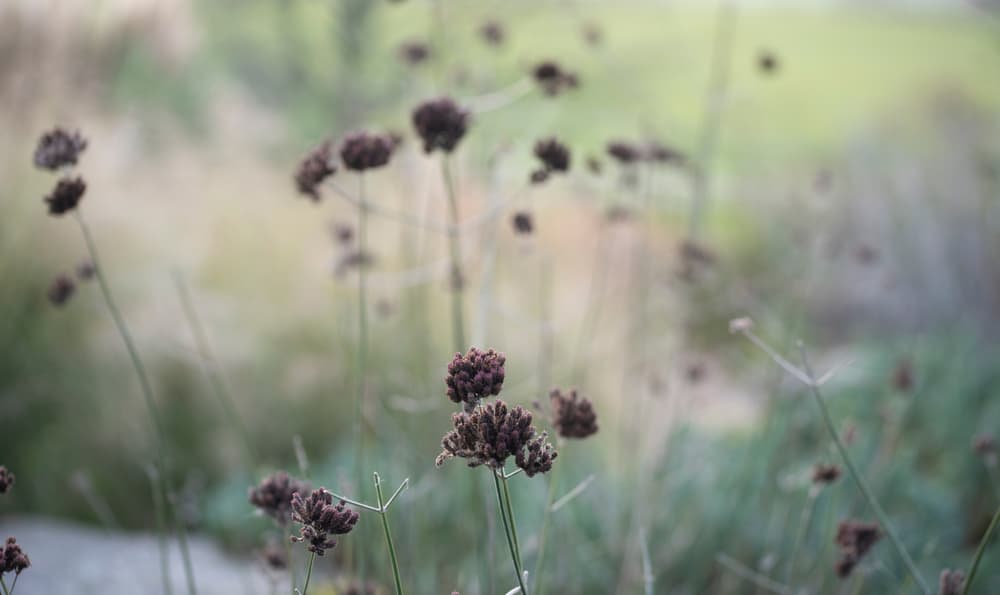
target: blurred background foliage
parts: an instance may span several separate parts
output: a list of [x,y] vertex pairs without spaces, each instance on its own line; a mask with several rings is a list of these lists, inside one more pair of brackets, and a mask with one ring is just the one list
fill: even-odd
[[[354,276],[331,274],[339,254],[327,227],[354,217],[331,193],[318,207],[296,197],[289,177],[300,154],[323,138],[362,128],[397,130],[408,137],[389,170],[371,176],[378,201],[434,218],[442,209],[437,170],[410,135],[409,113],[416,102],[443,92],[468,101],[518,89],[534,64],[551,57],[580,75],[581,88],[553,99],[534,91],[501,109],[477,115],[458,157],[464,213],[480,213],[498,196],[534,213],[539,233],[529,239],[513,235],[505,217],[467,241],[476,253],[469,312],[477,343],[509,354],[505,399],[527,405],[544,397],[547,385],[578,386],[597,403],[603,430],[594,440],[566,446],[560,459],[560,494],[594,473],[594,484],[553,518],[551,543],[573,544],[549,554],[549,585],[565,593],[637,592],[642,584],[638,535],[646,534],[658,591],[752,593],[754,589],[717,562],[720,554],[779,578],[790,561],[806,504],[816,497],[797,567],[816,592],[837,592],[832,534],[839,519],[871,515],[848,478],[810,496],[811,465],[836,459],[812,402],[766,358],[725,330],[730,317],[751,314],[763,335],[790,354],[802,337],[824,368],[851,361],[824,389],[837,422],[854,437],[850,446],[927,577],[965,565],[1000,497],[971,441],[1000,427],[1000,204],[1000,20],[988,7],[907,4],[736,2],[727,85],[722,93],[709,92],[713,45],[720,19],[715,3],[652,2],[204,0],[68,2],[13,0],[0,4],[0,195],[4,215],[0,223],[0,461],[18,472],[18,488],[4,503],[3,515],[49,515],[133,531],[153,527],[147,473],[152,439],[131,370],[94,288],[84,285],[67,308],[55,309],[44,298],[52,277],[80,262],[84,249],[70,223],[47,218],[39,201],[51,181],[29,167],[34,140],[55,122],[81,129],[91,142],[80,167],[90,181],[86,203],[105,253],[106,267],[152,369],[189,524],[247,553],[271,531],[246,503],[246,488],[268,470],[297,467],[292,437],[300,437],[315,481],[371,500],[371,490],[349,478],[355,339]],[[479,565],[484,556],[506,571],[500,539],[487,540],[483,478],[455,464],[434,471],[432,461],[449,420],[441,376],[448,361],[447,290],[441,276],[413,284],[403,272],[443,257],[441,238],[385,221],[376,223],[372,400],[365,416],[377,439],[371,459],[388,483],[411,477],[395,520],[405,578],[416,593],[499,591]],[[688,180],[676,171],[620,171],[603,154],[608,139],[657,139],[700,159],[700,135],[715,104],[720,124],[704,241],[715,261],[692,279],[678,273],[691,200]],[[252,455],[213,395],[175,289],[174,276],[185,279],[252,442]],[[543,188],[526,187],[534,140],[555,133],[574,149],[574,173]],[[546,481],[517,482],[515,497],[530,566],[536,551]],[[888,546],[863,571],[865,593],[905,591],[903,568]],[[629,272],[645,229],[650,248],[649,300],[636,315],[637,278]],[[984,564],[979,593],[1000,592],[1000,552],[994,547]],[[378,563],[384,555],[373,522],[352,541]],[[400,59],[401,43],[427,42],[432,58],[416,67]],[[483,44],[476,30],[491,18],[508,34],[500,48]],[[649,199],[648,220],[607,221],[612,205],[636,212]],[[901,391],[892,382],[899,365],[912,366],[913,386]],[[603,175],[586,173],[588,155],[604,160]],[[762,53],[778,58],[774,73],[760,72]],[[642,348],[630,344],[636,324],[643,328]]]

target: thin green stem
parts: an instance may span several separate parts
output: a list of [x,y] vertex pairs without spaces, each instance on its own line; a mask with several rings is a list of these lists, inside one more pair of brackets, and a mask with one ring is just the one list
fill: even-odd
[[461,262],[461,246],[458,232],[459,218],[459,211],[458,200],[455,190],[449,159],[446,155],[442,160],[442,171],[448,202],[449,221],[451,228],[448,235],[449,240],[450,268],[450,279],[452,298],[452,321],[454,350],[462,353],[467,348],[464,327],[463,285],[466,281],[463,277]]
[[170,580],[168,548],[166,539],[167,525],[165,506],[162,496],[163,492],[158,477],[158,473],[155,468],[149,468],[148,473],[151,483],[155,517],[157,526],[158,540],[162,586],[164,595],[172,595],[172,585]]
[[307,593],[310,581],[314,563],[316,556],[316,552],[311,552],[308,564],[306,577],[303,588],[300,595],[307,595]]
[[[355,453],[355,473],[360,487],[363,483],[365,463],[366,437],[364,418],[364,406],[367,390],[369,338],[368,329],[368,305],[366,260],[368,255],[368,212],[365,202],[365,177],[363,173],[358,176],[360,205],[358,211],[358,344],[356,350],[356,362],[357,390],[355,406],[355,430],[356,434]],[[352,544],[351,551],[357,553],[357,563],[360,576],[363,583],[365,573],[362,549]]]
[[536,595],[543,595],[544,591],[542,579],[542,570],[544,565],[547,542],[548,530],[550,524],[552,511],[551,510],[557,486],[557,478],[558,470],[563,465],[556,465],[550,474],[545,507],[543,513],[542,526],[540,531],[537,560],[535,565],[533,589]]
[[[74,213],[84,238],[101,292],[119,334],[125,346],[140,384],[148,412],[153,424],[156,435],[156,457],[155,464],[160,480],[165,504],[174,507],[174,516],[177,521],[176,508],[169,498],[172,491],[166,469],[165,444],[166,440],[163,424],[155,404],[155,398],[148,374],[140,358],[132,336],[114,299],[104,272],[103,265],[100,260],[97,247],[90,230],[79,208]],[[187,543],[181,523],[178,521],[178,535],[186,576],[189,594],[196,595],[196,589]]]
[[853,479],[867,502],[874,512],[893,545],[902,559],[909,573],[925,595],[931,595],[931,592],[895,530],[888,517],[875,497],[863,475],[859,472],[842,441],[820,391],[804,348],[800,342],[799,347],[804,369],[810,381],[809,386],[822,415],[825,425]]
[[522,595],[527,595],[527,592],[519,559],[505,509],[504,499],[499,477],[495,471],[491,469],[490,473],[493,479],[495,488],[498,507],[505,532],[505,534],[518,582]]
[[810,489],[799,521],[799,525],[793,545],[790,559],[786,570],[784,583],[791,584],[794,577],[794,572],[796,568],[802,543],[806,535],[811,524],[818,493],[811,488]]
[[989,543],[1000,522],[1000,508],[999,506],[978,546],[966,578],[962,594],[967,595],[971,594],[971,585],[975,577],[982,558]]
[[380,515],[381,520],[392,567],[396,595],[403,595],[403,590],[398,565],[397,555],[394,546],[389,525],[387,505],[383,503],[383,496],[379,474],[374,472],[374,482],[378,505],[381,510]]
[[297,585],[296,580],[296,575],[292,559],[293,554],[292,543],[287,534],[287,527],[283,527],[281,530],[281,537],[284,544],[286,558],[286,562],[290,578],[291,588],[291,593],[295,593]]
[[512,535],[517,564],[520,572],[523,572],[523,560],[521,554],[516,523],[512,508],[511,495],[509,488],[509,483],[505,475],[501,474],[500,480],[503,489],[506,511]]
[[7,586],[1,574],[0,576],[0,589],[1,587],[4,594],[5,595],[9,595],[10,591]]
[[737,9],[733,0],[720,0],[710,63],[709,85],[706,94],[698,145],[697,162],[692,173],[692,203],[689,224],[689,239],[695,241],[700,233],[710,194],[710,177],[721,127],[722,105],[726,95],[730,80],[733,49],[733,39],[736,26]]
[[230,423],[240,435],[246,449],[247,463],[252,466],[257,459],[256,448],[249,432],[239,414],[235,404],[235,399],[222,376],[220,365],[212,349],[206,332],[195,307],[193,298],[182,275],[179,271],[175,271],[173,275],[174,284],[187,322],[194,338],[200,361],[212,387],[214,393]]

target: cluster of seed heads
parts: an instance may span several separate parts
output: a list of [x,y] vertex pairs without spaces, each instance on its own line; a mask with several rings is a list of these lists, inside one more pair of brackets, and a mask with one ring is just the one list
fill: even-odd
[[299,536],[290,537],[293,542],[307,542],[309,551],[321,556],[328,550],[336,546],[336,540],[331,536],[347,534],[352,531],[358,520],[358,513],[346,507],[346,503],[342,501],[334,506],[332,494],[322,487],[304,496],[300,492],[293,493],[291,505],[293,521],[302,525]]
[[835,542],[839,548],[839,557],[835,566],[836,574],[842,578],[848,577],[860,561],[882,537],[882,532],[878,524],[874,523],[852,520],[839,522]]

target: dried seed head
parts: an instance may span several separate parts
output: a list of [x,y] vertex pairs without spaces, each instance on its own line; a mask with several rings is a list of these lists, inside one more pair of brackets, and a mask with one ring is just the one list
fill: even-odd
[[591,402],[587,399],[579,397],[576,390],[571,390],[566,394],[555,388],[550,394],[550,401],[552,405],[552,423],[560,437],[582,439],[595,434],[598,430],[597,417]]
[[758,68],[761,73],[765,75],[770,75],[776,73],[779,66],[779,62],[777,56],[769,50],[763,50],[758,54],[757,61]]
[[56,170],[64,166],[76,164],[80,153],[87,147],[87,141],[77,132],[69,132],[62,128],[58,127],[41,135],[33,157],[35,166],[43,169]]
[[514,214],[512,218],[512,225],[516,233],[524,235],[530,234],[533,232],[534,226],[533,219],[530,213],[523,211]]
[[549,170],[543,168],[536,170],[532,171],[529,177],[529,181],[533,184],[537,185],[543,183],[548,179],[550,174]]
[[14,474],[8,470],[5,466],[0,466],[0,494],[5,494],[14,486],[16,478]]
[[79,263],[76,268],[76,274],[78,279],[82,281],[89,281],[93,279],[96,274],[96,267],[91,260],[86,260]]
[[551,96],[555,96],[566,90],[576,88],[580,82],[576,74],[563,70],[561,66],[553,61],[544,61],[535,66],[532,73],[535,80],[539,84],[546,95]]
[[412,120],[416,131],[423,141],[425,153],[430,153],[437,148],[447,153],[451,153],[466,133],[470,115],[467,111],[460,109],[451,98],[444,97],[424,102],[415,109],[412,116]]
[[547,442],[545,433],[536,437],[536,429],[531,425],[532,417],[530,412],[519,406],[510,408],[501,400],[484,405],[471,411],[452,414],[453,429],[442,438],[442,451],[436,459],[435,464],[440,467],[447,460],[454,457],[465,458],[469,467],[484,465],[494,469],[502,469],[509,457],[514,456],[516,464],[530,476],[548,471],[557,455],[553,447]]
[[75,209],[84,194],[86,190],[86,184],[81,177],[72,178],[68,177],[64,177],[59,180],[56,186],[50,194],[44,199],[48,206],[50,215],[58,216]]
[[582,32],[584,40],[590,47],[595,47],[601,44],[603,40],[603,33],[600,27],[595,23],[587,23],[584,27]]
[[341,146],[340,153],[344,165],[348,170],[359,171],[381,167],[388,163],[394,149],[395,144],[389,136],[385,135],[372,134],[365,132],[359,132],[346,136]]
[[17,575],[30,566],[30,560],[17,543],[15,537],[8,537],[4,547],[0,549],[0,563],[2,563],[2,567],[0,567],[0,575],[7,573],[13,573]]
[[492,46],[497,47],[503,44],[505,37],[505,32],[503,26],[498,22],[494,20],[489,20],[482,24],[479,29],[479,35],[487,44]]
[[733,334],[745,332],[750,330],[753,328],[754,324],[753,320],[748,317],[742,317],[740,318],[736,318],[729,321],[729,332]]
[[335,173],[336,168],[332,161],[332,142],[327,140],[307,154],[300,163],[294,177],[298,191],[310,197],[315,201],[319,201],[321,197],[318,187],[325,179]]
[[848,577],[856,565],[881,538],[882,534],[879,524],[852,520],[839,522],[835,543],[840,547],[840,556],[835,567],[837,574],[842,578]]
[[963,572],[958,570],[945,569],[941,571],[939,578],[939,595],[962,595],[965,584],[965,576]]
[[401,44],[398,51],[399,55],[403,62],[411,66],[416,66],[421,64],[429,59],[431,52],[429,46],[423,42],[415,41],[411,41]]
[[332,495],[324,488],[319,488],[304,496],[298,492],[293,494],[291,503],[292,511],[292,520],[302,525],[299,536],[291,536],[293,542],[308,542],[308,550],[322,556],[326,550],[336,547],[336,540],[330,536],[350,533],[358,521],[358,513],[346,507],[346,503],[342,501],[336,505],[332,504]]
[[68,302],[75,292],[76,288],[76,284],[72,278],[65,274],[60,274],[52,282],[47,292],[47,296],[50,302],[56,306],[61,306]]
[[656,141],[650,141],[646,146],[643,152],[646,160],[652,162],[664,164],[674,164],[681,165],[686,163],[687,159],[683,152]]
[[913,389],[915,382],[914,367],[912,361],[908,358],[904,358],[899,361],[894,369],[892,376],[892,385],[894,389],[900,392],[908,392]]
[[996,452],[997,448],[995,438],[991,435],[985,433],[976,436],[973,442],[973,448],[976,453],[982,456],[988,455]]
[[292,514],[292,499],[294,494],[308,491],[310,486],[305,482],[292,478],[282,470],[263,479],[259,485],[248,490],[248,501],[265,514],[271,517],[279,526],[285,526],[290,522]]
[[453,403],[464,403],[466,411],[472,410],[483,398],[499,395],[505,378],[505,355],[492,349],[484,351],[472,346],[464,356],[457,352],[448,366],[445,381],[447,388],[447,395]]
[[602,162],[597,158],[592,156],[587,158],[586,163],[587,170],[594,175],[600,175],[602,172]]
[[544,167],[547,172],[564,172],[568,171],[571,162],[571,158],[569,149],[555,137],[538,140],[534,147],[534,154],[538,159],[542,161]]
[[343,246],[348,246],[353,242],[354,236],[354,229],[350,224],[338,222],[331,225],[331,232],[336,242]]
[[641,148],[628,141],[617,140],[609,142],[606,146],[606,150],[607,154],[621,164],[632,164],[641,160],[643,156],[643,152]]
[[282,570],[288,567],[288,560],[286,556],[286,552],[280,547],[274,544],[270,544],[259,552],[260,557],[267,567],[273,570]]
[[839,466],[835,464],[826,464],[820,463],[815,466],[813,472],[812,480],[814,484],[830,484],[836,481],[841,476],[841,470]]
[[516,453],[515,458],[516,465],[523,470],[529,478],[539,473],[546,473],[551,470],[552,465],[558,454],[553,445],[547,440],[548,432],[543,432],[532,439],[527,443],[524,449]]

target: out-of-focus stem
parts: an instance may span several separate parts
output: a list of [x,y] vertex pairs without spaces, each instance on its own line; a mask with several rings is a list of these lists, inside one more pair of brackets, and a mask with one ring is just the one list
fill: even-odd
[[710,179],[721,123],[722,109],[730,79],[732,58],[733,38],[736,26],[737,9],[734,0],[720,0],[710,63],[709,84],[706,94],[698,146],[697,161],[692,172],[692,201],[689,225],[689,239],[693,241],[697,239],[702,227],[710,192]]
[[448,202],[449,222],[453,231],[448,233],[449,241],[449,251],[451,263],[450,287],[452,295],[452,316],[453,344],[455,351],[464,352],[467,347],[465,338],[463,296],[465,281],[461,267],[461,251],[460,238],[457,231],[459,222],[459,212],[458,201],[454,187],[454,182],[451,171],[449,157],[442,158],[442,171]]
[[307,568],[307,572],[303,588],[300,595],[307,595],[307,593],[310,581],[316,554],[315,552],[311,552]]
[[[545,553],[547,544],[548,530],[551,521],[552,507],[555,493],[557,489],[558,469],[562,467],[562,464],[554,466],[550,474],[545,507],[543,514],[542,525],[539,538],[538,551],[537,559],[534,573],[535,577],[533,587],[536,595],[543,595],[544,591],[544,584],[542,581],[542,574],[545,558]],[[565,465],[565,460],[561,462]]]
[[175,503],[170,500],[172,490],[166,468],[165,444],[166,440],[163,424],[156,406],[152,386],[147,372],[139,355],[130,332],[116,303],[106,278],[95,241],[80,209],[77,208],[74,213],[84,238],[102,295],[111,315],[116,328],[125,346],[134,370],[139,380],[145,403],[156,433],[156,448],[155,467],[161,481],[160,485],[164,503],[172,508],[183,561],[189,594],[193,595],[197,592],[182,519],[178,517]]
[[173,276],[174,284],[180,300],[184,314],[195,340],[195,344],[199,354],[199,358],[212,387],[214,393],[230,422],[240,435],[246,449],[247,463],[252,466],[257,460],[256,449],[246,426],[243,422],[236,407],[234,398],[222,376],[222,373],[196,309],[190,292],[182,276],[179,271],[175,271]]
[[971,585],[975,577],[982,558],[987,547],[1000,521],[1000,508],[999,506],[978,546],[968,573],[963,590],[963,595],[971,595]]
[[927,585],[881,506],[875,497],[863,475],[859,472],[842,441],[820,391],[804,348],[800,343],[799,348],[804,370],[809,380],[809,387],[820,410],[827,429],[851,475],[863,496],[878,518],[879,522],[903,561],[909,573],[925,595],[931,595],[931,591]]

